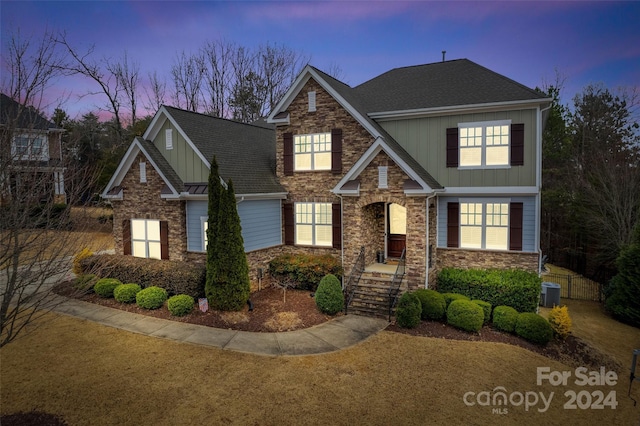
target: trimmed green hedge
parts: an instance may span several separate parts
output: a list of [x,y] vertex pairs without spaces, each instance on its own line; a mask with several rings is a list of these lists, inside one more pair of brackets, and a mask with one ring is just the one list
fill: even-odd
[[510,306],[520,312],[534,312],[538,306],[542,280],[537,274],[520,270],[489,270],[444,268],[437,276],[437,287],[440,292],[462,293],[472,299],[484,300],[494,306],[499,306],[503,305]]
[[316,305],[321,312],[331,315],[334,315],[344,308],[344,297],[341,284],[337,277],[331,274],[329,274],[321,279],[314,297]]
[[187,294],[195,298],[204,297],[204,290],[206,271],[204,264],[191,263],[176,261],[138,258],[131,256],[102,254],[91,256],[80,261],[80,265],[85,273],[91,272],[99,276],[105,276],[114,278],[126,283],[137,283],[143,288],[154,286],[164,288],[170,294]]
[[155,286],[151,286],[137,293],[136,298],[136,302],[139,307],[146,309],[157,309],[163,306],[164,303],[167,299],[167,292],[165,289]]
[[414,292],[420,301],[422,309],[421,318],[424,320],[440,320],[444,317],[446,308],[446,302],[444,296],[435,290],[427,289],[419,289]]
[[479,305],[471,301],[459,299],[451,302],[451,303],[447,309],[447,322],[452,326],[471,332],[478,332],[482,327],[484,320],[484,311]]
[[491,319],[491,315],[492,307],[490,303],[480,300],[475,299],[471,301],[476,304],[482,308],[484,312],[484,324],[488,324],[489,323]]
[[115,300],[121,303],[132,303],[136,301],[136,296],[139,291],[141,291],[141,287],[137,284],[133,283],[129,283],[125,284],[122,284],[114,289],[114,296]]
[[103,278],[98,280],[94,286],[94,292],[99,296],[105,298],[110,298],[114,297],[114,289],[123,283],[117,279],[113,278]]
[[452,301],[457,300],[470,300],[470,298],[465,295],[458,293],[441,293],[445,300],[446,306],[447,309],[448,307]]
[[518,317],[519,313],[513,308],[509,306],[502,305],[494,308],[492,317],[493,321],[493,325],[496,329],[510,333],[513,333],[515,330],[516,321]]
[[534,313],[527,312],[525,313],[520,313],[517,318],[515,327],[515,331],[517,335],[539,345],[546,345],[553,337],[553,330],[550,324],[546,319],[539,315]]
[[399,326],[405,328],[414,328],[420,324],[422,308],[421,303],[417,296],[414,293],[406,292],[399,299],[396,310],[396,321]]
[[192,296],[181,294],[183,295],[175,295],[169,298],[167,302],[167,307],[170,313],[175,316],[184,316],[190,313],[193,309],[195,302]]
[[329,274],[336,276],[340,282],[343,272],[339,259],[330,255],[287,254],[283,254],[278,256],[269,262],[269,274],[276,280],[281,281],[288,280],[294,283],[293,288],[298,288],[312,291],[316,290],[322,278]]

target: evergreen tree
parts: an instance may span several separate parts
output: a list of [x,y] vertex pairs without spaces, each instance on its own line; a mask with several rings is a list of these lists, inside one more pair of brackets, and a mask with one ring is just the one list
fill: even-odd
[[226,191],[221,192],[220,206],[217,223],[217,228],[215,239],[209,246],[213,245],[214,262],[212,281],[208,295],[209,303],[214,309],[223,310],[241,310],[248,301],[250,290],[249,270],[241,231],[240,219],[237,210],[232,180],[230,180]]
[[216,274],[217,260],[216,262],[215,247],[216,235],[218,227],[218,222],[221,198],[224,190],[220,180],[218,164],[215,155],[211,163],[210,171],[208,181],[208,224],[206,232],[207,267],[205,289],[205,294],[211,303]]
[[605,292],[606,298],[605,306],[614,316],[621,321],[635,326],[640,328],[640,225],[636,225],[636,227],[632,243],[621,250],[616,262],[618,273],[611,281]]

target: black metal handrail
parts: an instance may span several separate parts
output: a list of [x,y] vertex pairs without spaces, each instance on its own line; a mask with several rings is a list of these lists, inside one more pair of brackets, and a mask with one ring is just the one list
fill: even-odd
[[403,250],[398,264],[389,288],[389,311],[388,313],[389,317],[389,321],[391,321],[392,311],[395,306],[397,302],[400,287],[405,274],[405,254],[406,248]]
[[365,248],[366,247],[362,246],[360,252],[352,269],[351,273],[347,282],[343,290],[345,296],[345,300],[344,311],[346,315],[347,313],[348,307],[352,300],[354,296],[355,290],[363,272],[365,268]]

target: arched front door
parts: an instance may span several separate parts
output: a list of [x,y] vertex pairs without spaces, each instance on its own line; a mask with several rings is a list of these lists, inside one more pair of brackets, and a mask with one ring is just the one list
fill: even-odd
[[406,208],[398,204],[392,203],[387,205],[387,257],[392,258],[397,258],[401,257],[402,253],[406,246],[406,222]]

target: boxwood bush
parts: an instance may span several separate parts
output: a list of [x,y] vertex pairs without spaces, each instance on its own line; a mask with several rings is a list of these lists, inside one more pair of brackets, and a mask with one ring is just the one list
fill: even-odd
[[334,315],[344,308],[344,297],[341,284],[337,277],[331,274],[329,274],[321,279],[314,296],[316,305],[321,312],[331,315]]
[[399,326],[405,328],[414,328],[420,324],[422,308],[421,303],[417,296],[413,293],[405,292],[399,299],[396,309],[396,321]]
[[167,307],[170,313],[175,316],[184,316],[190,313],[193,309],[195,303],[194,298],[188,295],[182,294],[180,295],[175,295],[169,298],[167,302]]
[[479,305],[469,300],[457,299],[459,300],[453,300],[447,309],[447,322],[452,326],[471,332],[478,332],[482,327],[484,320],[484,311]]
[[482,308],[484,312],[484,324],[488,324],[491,320],[491,315],[492,307],[490,303],[480,300],[475,299],[471,301],[476,304]]
[[75,278],[73,282],[73,287],[77,290],[84,292],[90,292],[98,280],[95,274],[83,274]]
[[526,312],[524,313],[520,313],[517,318],[515,327],[515,331],[517,335],[526,339],[527,340],[539,345],[546,345],[553,337],[553,329],[547,320],[541,316],[534,313]]
[[443,298],[444,297],[447,309],[448,307],[452,301],[457,300],[470,300],[470,298],[465,295],[458,293],[442,293]]
[[204,264],[165,260],[139,258],[131,256],[102,254],[91,256],[80,261],[83,271],[94,273],[100,276],[112,277],[126,283],[137,283],[143,288],[154,286],[164,288],[170,294],[187,294],[195,298],[204,297],[204,287],[206,275],[206,269]]
[[103,278],[98,280],[94,286],[94,292],[99,296],[105,298],[110,298],[114,297],[114,291],[116,287],[123,283],[119,280],[114,278]]
[[121,303],[132,303],[136,301],[136,295],[141,289],[140,285],[133,283],[127,283],[120,285],[114,289],[114,296],[115,300]]
[[541,279],[537,274],[520,270],[489,270],[444,268],[437,276],[437,287],[440,292],[462,293],[472,299],[478,299],[488,302],[493,306],[508,305],[520,312],[534,312],[538,306],[541,289]]
[[283,254],[278,256],[269,262],[269,274],[276,280],[287,280],[296,283],[293,287],[312,291],[316,290],[322,278],[330,273],[335,276],[340,280],[343,274],[341,265],[339,259],[333,256],[329,255],[289,254]]
[[509,306],[501,305],[503,306],[498,306],[493,309],[492,319],[493,325],[496,329],[510,333],[513,333],[515,330],[515,326],[517,318],[519,314],[515,309]]
[[156,309],[161,307],[167,299],[167,291],[164,289],[156,286],[152,286],[142,290],[136,294],[136,302],[139,307],[146,309]]
[[424,320],[440,320],[444,317],[446,308],[446,302],[444,296],[435,290],[429,289],[419,289],[414,292],[420,301],[422,309],[421,318]]

